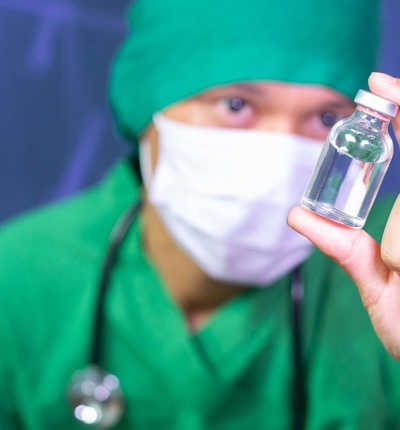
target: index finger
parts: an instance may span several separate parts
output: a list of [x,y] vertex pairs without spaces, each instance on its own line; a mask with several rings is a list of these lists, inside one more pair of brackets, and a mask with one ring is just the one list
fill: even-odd
[[[374,72],[370,76],[368,82],[370,88],[372,92],[385,98],[399,105],[400,105],[400,79],[383,73]],[[400,143],[400,113],[392,121],[393,127],[397,141]]]

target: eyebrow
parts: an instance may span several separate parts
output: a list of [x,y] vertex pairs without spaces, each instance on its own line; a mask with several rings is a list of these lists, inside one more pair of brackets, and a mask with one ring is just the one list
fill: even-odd
[[228,86],[232,89],[234,89],[254,94],[259,95],[263,93],[262,88],[260,88],[260,86],[255,83],[238,83]]
[[340,107],[344,106],[351,105],[354,103],[352,100],[348,99],[349,100],[343,99],[345,100],[335,100],[329,101],[322,103],[323,105],[336,106]]
[[355,104],[352,100],[348,99],[350,100],[342,100],[344,101],[339,100],[335,100],[322,102],[319,106],[320,109],[339,108],[352,108],[356,105]]
[[222,85],[211,88],[204,93],[199,94],[199,97],[205,96],[209,96],[210,94],[218,96],[220,94],[224,94],[228,92],[232,93],[235,92],[246,93],[253,96],[261,97],[265,97],[265,90],[263,91],[260,86],[255,83],[233,83],[231,84]]
[[[250,82],[246,83],[238,83],[230,84],[220,87],[219,89],[223,90],[224,88],[228,90],[237,90],[250,93],[259,96],[264,96],[268,94],[268,89],[264,88],[256,83]],[[321,107],[326,107],[337,108],[348,107],[354,105],[354,103],[352,100],[343,98],[343,99],[328,100],[321,103]]]
[[[233,92],[237,91],[242,93],[246,93],[250,95],[255,96],[264,100],[268,97],[268,89],[260,85],[256,82],[238,82],[214,87],[210,89],[204,93],[199,95],[200,97],[209,95],[211,94],[217,96],[225,94],[227,92]],[[348,99],[343,96],[340,98],[323,101],[313,108],[322,109],[330,109],[337,108],[335,109],[346,108],[354,108],[355,104],[351,99]]]

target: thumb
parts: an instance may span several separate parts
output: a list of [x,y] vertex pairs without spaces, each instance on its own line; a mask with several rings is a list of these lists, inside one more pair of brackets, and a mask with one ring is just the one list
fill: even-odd
[[364,305],[367,309],[378,301],[382,292],[381,288],[386,283],[389,276],[390,270],[383,262],[380,255],[380,247],[378,243],[362,229],[353,229],[326,219],[298,205],[289,212],[287,221],[290,227],[305,236],[323,252],[334,260],[352,278],[359,288],[361,297]]

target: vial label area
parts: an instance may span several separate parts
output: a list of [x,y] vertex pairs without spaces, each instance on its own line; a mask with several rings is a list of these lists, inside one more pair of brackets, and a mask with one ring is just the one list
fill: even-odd
[[313,174],[307,187],[301,202],[303,206],[329,219],[354,228],[361,228],[364,224],[390,162],[390,158],[379,162],[367,162],[356,159],[329,142],[324,147]]

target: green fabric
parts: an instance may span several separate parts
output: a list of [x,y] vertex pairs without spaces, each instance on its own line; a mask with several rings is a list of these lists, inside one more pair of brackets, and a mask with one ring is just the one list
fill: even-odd
[[[105,333],[103,339],[103,366],[120,377],[127,400],[126,415],[117,430],[219,430],[290,429],[292,418],[291,400],[293,392],[292,337],[290,306],[290,279],[286,276],[267,289],[250,290],[225,304],[196,335],[191,335],[186,328],[182,314],[171,299],[158,276],[143,254],[141,243],[141,219],[137,219],[130,231],[113,273],[106,303]],[[73,420],[65,399],[65,387],[74,370],[82,368],[88,363],[97,285],[101,264],[112,227],[123,210],[140,198],[128,162],[116,166],[107,179],[96,188],[72,200],[34,213],[4,227],[0,233],[0,430],[72,430],[81,428]],[[400,365],[388,356],[374,334],[355,287],[342,271],[318,251],[303,266],[305,289],[303,328],[304,362],[307,392],[307,430],[335,429],[340,430],[400,429]],[[379,239],[392,201],[374,207],[367,228]]]
[[121,133],[130,140],[135,141],[139,132],[147,126],[153,114],[171,104],[214,86],[238,81],[273,80],[309,84],[322,84],[353,98],[358,88],[366,88],[368,75],[373,71],[378,43],[379,11],[378,0],[337,0],[333,1],[307,0],[205,0],[194,2],[183,0],[139,0],[131,7],[129,15],[130,32],[115,60],[112,70],[110,86],[110,97],[118,127]]

